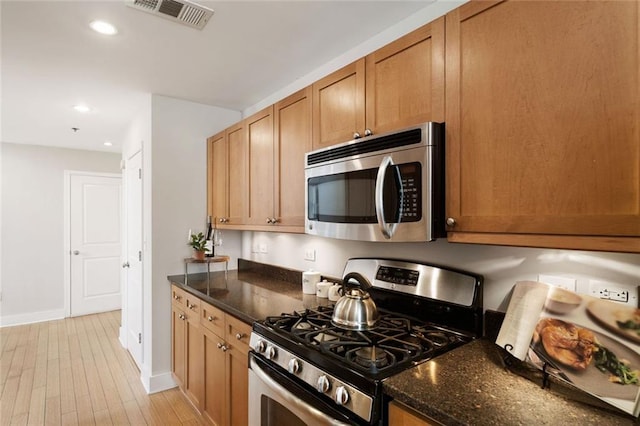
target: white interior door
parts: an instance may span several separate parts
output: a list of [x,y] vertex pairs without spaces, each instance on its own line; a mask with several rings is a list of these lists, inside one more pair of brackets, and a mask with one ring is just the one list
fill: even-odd
[[70,315],[75,316],[120,309],[121,305],[120,279],[121,233],[121,177],[86,174],[71,174],[70,179],[70,297]]
[[123,313],[126,337],[125,345],[140,369],[143,361],[142,328],[143,324],[142,275],[142,186],[142,153],[138,152],[126,162],[125,171],[126,213],[126,222],[125,285],[125,309]]

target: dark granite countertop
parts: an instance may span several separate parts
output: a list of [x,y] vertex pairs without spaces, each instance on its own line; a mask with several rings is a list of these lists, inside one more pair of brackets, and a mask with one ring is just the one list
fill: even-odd
[[635,419],[579,390],[553,380],[547,389],[541,388],[542,378],[540,371],[527,369],[521,364],[511,364],[507,370],[503,362],[504,350],[487,339],[479,339],[388,379],[384,384],[385,393],[408,406],[445,425],[556,425],[564,423],[586,425],[632,425]]
[[318,298],[314,295],[303,294],[300,281],[296,283],[289,282],[276,278],[272,278],[256,272],[231,270],[228,274],[228,281],[225,288],[224,272],[212,272],[208,292],[206,273],[189,274],[186,285],[184,275],[169,276],[168,280],[205,301],[248,323],[263,319],[267,317],[328,304],[328,299]]

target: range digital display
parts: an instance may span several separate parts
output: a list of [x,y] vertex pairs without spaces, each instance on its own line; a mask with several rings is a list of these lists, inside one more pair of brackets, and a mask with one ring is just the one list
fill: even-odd
[[380,266],[377,271],[375,279],[391,283],[403,285],[416,286],[418,282],[420,273],[418,271],[393,267],[384,266]]

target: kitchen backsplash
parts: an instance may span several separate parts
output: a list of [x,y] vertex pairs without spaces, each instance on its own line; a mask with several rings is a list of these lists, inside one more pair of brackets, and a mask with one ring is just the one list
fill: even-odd
[[[505,311],[509,294],[515,282],[523,280],[538,280],[538,275],[547,275],[576,279],[576,292],[588,294],[590,281],[596,280],[624,286],[640,286],[640,254],[633,254],[543,249],[449,243],[443,239],[429,243],[366,243],[293,234],[253,232],[244,231],[240,234],[242,250],[241,257],[252,260],[298,270],[314,269],[324,275],[341,277],[346,260],[352,257],[380,257],[408,259],[455,267],[483,275],[485,280],[484,308]],[[315,262],[304,259],[315,256]]]

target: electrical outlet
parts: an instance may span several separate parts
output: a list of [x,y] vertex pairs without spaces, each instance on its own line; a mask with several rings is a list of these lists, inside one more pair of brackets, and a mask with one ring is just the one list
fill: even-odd
[[638,286],[626,285],[596,280],[589,280],[589,293],[593,296],[602,299],[620,302],[634,307],[638,307]]
[[266,254],[267,252],[267,244],[265,243],[260,243],[259,246],[259,252],[263,254]]
[[541,282],[575,292],[576,290],[576,279],[572,278],[563,277],[559,276],[545,275],[540,274],[538,277],[538,282]]
[[317,260],[316,259],[316,253],[315,249],[306,249],[304,253],[304,260],[313,261]]

